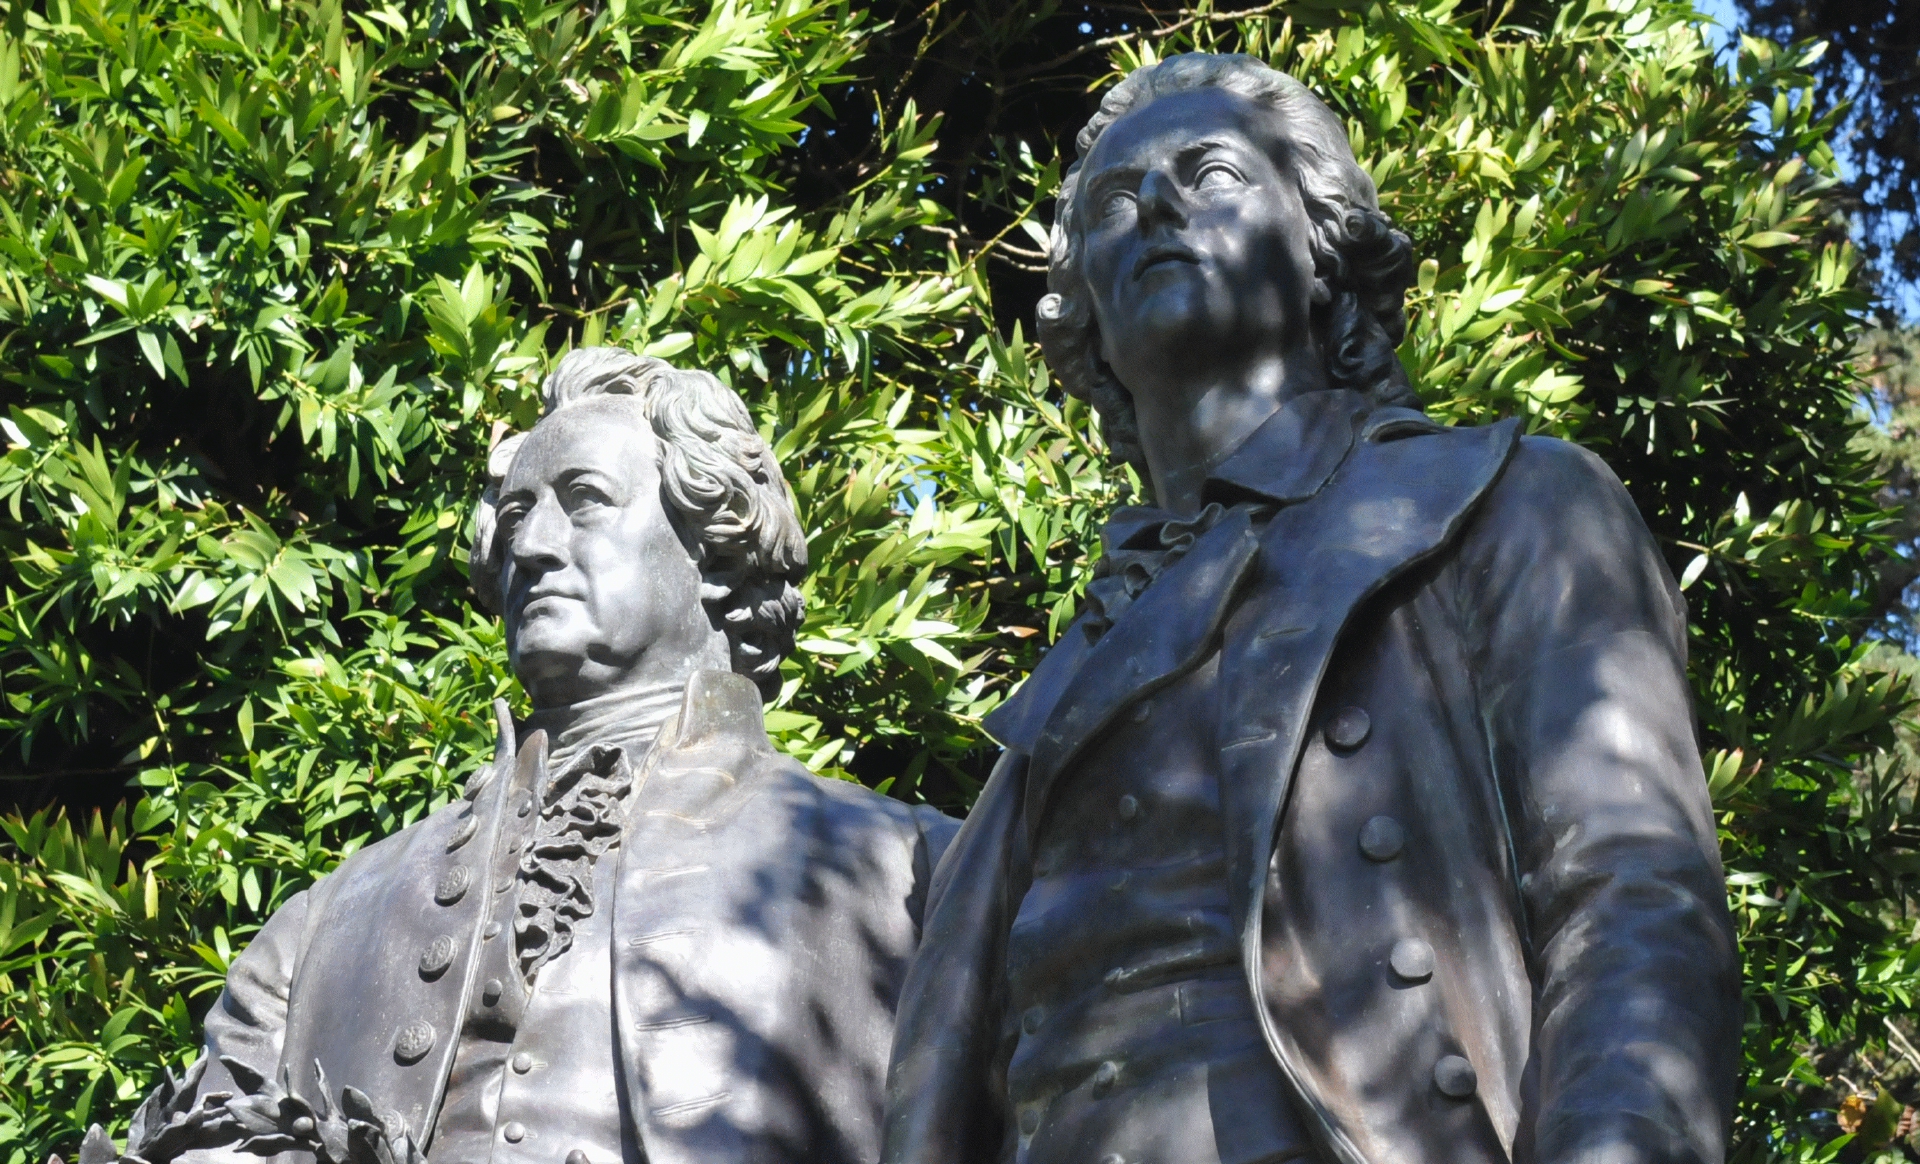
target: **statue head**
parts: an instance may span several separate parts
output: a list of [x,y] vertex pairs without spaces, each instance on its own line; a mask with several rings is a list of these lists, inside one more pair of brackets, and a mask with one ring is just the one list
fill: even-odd
[[1394,351],[1405,335],[1404,292],[1414,276],[1411,243],[1378,208],[1376,186],[1357,163],[1340,120],[1298,81],[1247,55],[1186,54],[1136,70],[1111,91],[1078,137],[1079,158],[1062,182],[1051,240],[1048,295],[1040,301],[1038,335],[1051,366],[1069,392],[1093,402],[1115,455],[1146,471],[1132,393],[1124,382],[1130,361],[1204,360],[1235,348],[1264,344],[1310,352],[1318,387],[1357,389],[1380,403],[1415,405],[1414,396]]
[[780,660],[791,650],[803,607],[796,585],[806,572],[807,546],[778,466],[741,399],[712,376],[612,348],[586,348],[566,354],[544,384],[544,416],[531,431],[501,440],[489,454],[488,483],[479,503],[469,575],[482,604],[505,618],[510,660],[537,707],[565,705],[633,683],[681,680],[696,669],[730,669],[754,680],[768,699],[778,692]]

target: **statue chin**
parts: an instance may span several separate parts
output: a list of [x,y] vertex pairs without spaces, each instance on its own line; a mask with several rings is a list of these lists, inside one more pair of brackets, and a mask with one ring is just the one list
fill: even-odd
[[526,665],[533,664],[543,669],[540,673],[553,669],[557,663],[564,670],[575,670],[590,657],[590,648],[598,637],[584,609],[576,602],[563,603],[554,599],[541,599],[509,623],[509,643],[516,673],[525,677],[535,677],[524,670]]

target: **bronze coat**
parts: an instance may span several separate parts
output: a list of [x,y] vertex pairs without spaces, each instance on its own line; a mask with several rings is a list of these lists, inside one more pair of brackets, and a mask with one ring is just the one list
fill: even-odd
[[[609,1000],[627,1109],[650,1164],[779,1161],[867,1164],[875,1159],[892,1013],[917,936],[930,870],[958,826],[949,819],[810,772],[774,751],[763,730],[758,689],[738,675],[703,671],[636,776],[621,841],[596,870],[597,908],[613,910],[614,999]],[[503,817],[529,802],[544,743],[538,732],[513,756],[505,748],[466,800],[359,852],[281,910],[235,963],[207,1025],[208,1054],[233,1056],[272,1076],[283,1063],[300,1095],[316,1093],[316,1060],[333,1088],[357,1086],[423,1142],[440,1106],[462,1016],[472,1007],[481,902],[510,860],[493,853]],[[200,1090],[232,1089],[227,1073],[215,1067]],[[442,935],[452,939],[452,961],[427,955]],[[564,1142],[548,1153],[556,1164],[567,1154]]]
[[[1015,1158],[1020,1137],[1005,1106],[1005,934],[1029,882],[1028,844],[1055,788],[1084,746],[1127,707],[1220,651],[1223,695],[1218,726],[1230,877],[1247,978],[1273,1055],[1323,1156],[1336,1164],[1461,1164],[1518,1160],[1719,1163],[1729,1127],[1740,1033],[1737,963],[1708,796],[1691,719],[1682,599],[1629,497],[1597,457],[1562,441],[1519,437],[1514,423],[1446,430],[1402,409],[1371,412],[1353,393],[1327,392],[1290,404],[1213,477],[1218,484],[1283,505],[1263,530],[1233,514],[1150,586],[1097,642],[1071,629],[990,726],[1008,750],[932,882],[925,935],[902,998],[889,1085],[885,1164],[974,1164]],[[1388,956],[1409,939],[1431,947],[1435,969],[1423,982],[1396,975]],[[1382,815],[1404,828],[1404,843],[1382,861],[1362,852],[1361,830]],[[1339,712],[1366,713],[1359,746],[1335,749],[1322,730]]]

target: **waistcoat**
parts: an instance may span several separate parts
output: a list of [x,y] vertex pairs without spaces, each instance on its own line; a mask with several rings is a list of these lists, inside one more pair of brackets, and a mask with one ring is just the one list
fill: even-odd
[[[617,1086],[618,1066],[612,1003],[612,926],[609,885],[618,850],[602,857],[598,908],[573,927],[571,948],[541,967],[529,985],[516,962],[513,937],[518,859],[535,832],[531,815],[510,818],[511,837],[494,860],[477,967],[480,987],[471,997],[429,1151],[434,1164],[636,1164],[644,1158]],[[628,748],[632,768],[641,768],[646,747]]]
[[1022,1164],[1257,1164],[1305,1154],[1309,1142],[1290,1108],[1286,1084],[1265,1045],[1239,961],[1228,890],[1217,754],[1211,736],[1218,671],[1218,654],[1155,697],[1140,703],[1063,775],[1046,816],[1035,831],[1033,877],[1008,937],[1009,1036],[1014,1042],[1008,1070],[1009,1095],[1018,1125],[1016,1159]]

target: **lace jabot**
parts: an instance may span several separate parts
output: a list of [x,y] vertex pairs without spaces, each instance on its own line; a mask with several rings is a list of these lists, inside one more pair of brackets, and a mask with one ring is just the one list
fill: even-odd
[[544,785],[539,791],[539,813],[518,870],[518,912],[514,923],[516,952],[523,977],[531,983],[540,967],[570,949],[575,925],[592,915],[596,906],[594,869],[603,854],[618,846],[636,765],[641,762],[665,720],[679,708],[685,688],[682,683],[612,693],[569,706],[535,713],[525,725],[528,730],[545,728],[553,741]]
[[1209,504],[1190,519],[1181,519],[1169,512],[1145,507],[1129,507],[1118,511],[1103,530],[1105,552],[1094,568],[1094,577],[1085,591],[1086,613],[1081,625],[1090,640],[1099,639],[1160,574],[1188,554],[1198,539],[1215,527],[1228,511],[1218,502]]

